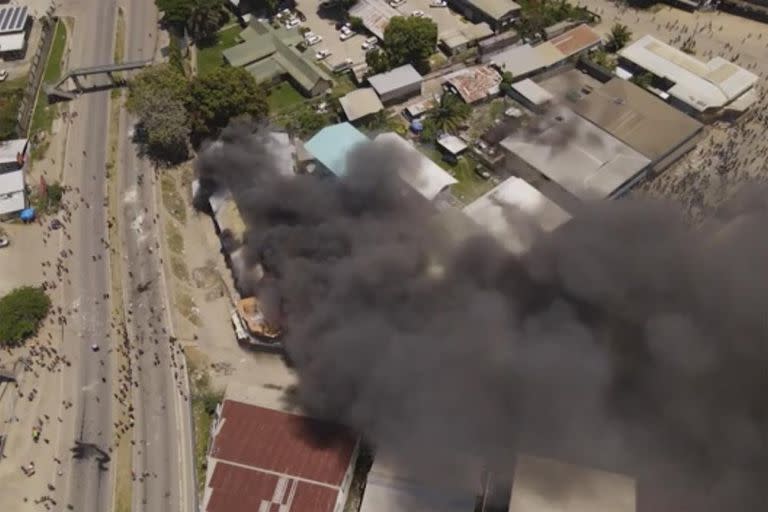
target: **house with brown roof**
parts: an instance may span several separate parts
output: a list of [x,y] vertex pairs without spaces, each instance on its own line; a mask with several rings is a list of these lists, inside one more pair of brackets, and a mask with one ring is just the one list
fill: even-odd
[[569,58],[598,47],[602,44],[602,37],[587,24],[582,24],[578,26],[550,39],[549,42],[563,54],[565,58]]
[[465,69],[448,76],[444,84],[447,89],[461,97],[468,104],[474,104],[498,95],[500,91],[499,87],[503,78],[496,70],[489,66],[477,66],[477,67]]
[[244,395],[232,397],[229,392],[217,411],[217,418],[212,429],[205,488],[201,510],[208,512],[280,511],[285,512],[341,512],[345,505],[358,453],[358,437],[351,431],[341,426],[300,415],[245,402]]

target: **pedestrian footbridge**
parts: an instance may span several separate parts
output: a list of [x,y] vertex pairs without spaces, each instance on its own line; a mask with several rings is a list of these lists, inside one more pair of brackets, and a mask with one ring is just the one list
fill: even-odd
[[[116,64],[112,64],[75,69],[70,71],[55,84],[46,84],[44,89],[49,98],[53,100],[67,100],[72,99],[85,92],[124,86],[126,81],[122,73],[143,68],[151,64],[153,60],[145,60]],[[107,81],[97,84],[87,84],[84,80],[92,77],[106,77]],[[70,88],[70,83],[75,88]]]

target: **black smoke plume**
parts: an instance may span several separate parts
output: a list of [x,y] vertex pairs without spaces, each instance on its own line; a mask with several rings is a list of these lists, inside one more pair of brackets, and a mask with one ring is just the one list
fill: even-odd
[[480,232],[456,242],[441,214],[404,191],[395,176],[405,160],[393,146],[360,145],[349,157],[349,176],[339,180],[303,175],[287,178],[278,173],[261,131],[254,135],[241,128],[227,130],[220,145],[198,159],[199,176],[213,187],[227,187],[234,193],[249,230],[245,240],[248,265],[262,264],[270,279],[252,285],[273,300],[285,329],[284,343],[300,377],[299,397],[306,410],[354,426],[379,448],[388,450],[407,471],[472,478],[479,466],[507,471],[520,451],[622,471],[659,486],[691,486],[717,510],[768,511],[764,488],[768,478],[768,267],[768,193],[753,188],[713,214],[706,224],[691,228],[675,205],[641,200],[607,201],[584,205],[569,223],[551,234],[538,236],[530,252],[517,257]]

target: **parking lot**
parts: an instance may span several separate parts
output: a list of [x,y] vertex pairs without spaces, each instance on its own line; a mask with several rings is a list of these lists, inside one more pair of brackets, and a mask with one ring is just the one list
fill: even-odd
[[314,33],[322,37],[322,41],[311,47],[313,52],[323,49],[329,50],[332,56],[327,59],[329,63],[341,62],[348,58],[355,64],[365,62],[365,52],[361,47],[368,34],[358,34],[344,41],[340,41],[340,34],[335,27],[336,23],[340,21],[340,11],[326,10],[319,11],[317,0],[297,0],[297,7],[306,17],[306,21],[301,24],[302,27],[307,27]]
[[442,35],[457,31],[467,21],[462,21],[462,16],[452,10],[448,7],[429,7],[433,0],[407,0],[402,4],[394,9],[404,16],[409,16],[415,11],[420,10],[427,16],[431,17],[438,27],[438,38]]

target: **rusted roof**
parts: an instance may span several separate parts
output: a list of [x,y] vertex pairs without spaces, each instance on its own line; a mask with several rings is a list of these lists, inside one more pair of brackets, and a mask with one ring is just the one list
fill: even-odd
[[559,50],[567,57],[574,55],[582,51],[596,46],[601,43],[601,36],[586,24],[582,24],[560,35],[549,40],[549,42]]
[[346,428],[331,423],[230,400],[224,400],[219,430],[214,438],[210,456],[221,460],[302,479],[335,486],[340,485],[351,462],[356,444],[356,437]]
[[458,73],[449,78],[448,82],[456,91],[466,103],[471,104],[486,98],[492,95],[498,94],[501,81],[501,75],[489,66],[479,66]]
[[209,483],[210,493],[206,508],[206,512],[251,512],[255,511],[282,512],[333,512],[338,493],[337,489],[291,478],[233,465],[222,462],[217,462]]

